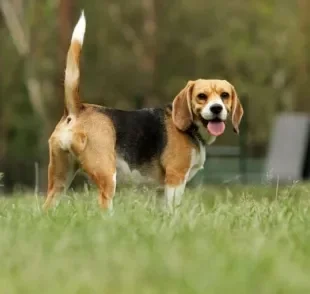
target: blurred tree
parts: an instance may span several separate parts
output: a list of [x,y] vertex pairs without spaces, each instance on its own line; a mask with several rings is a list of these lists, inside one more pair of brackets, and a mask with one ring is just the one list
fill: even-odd
[[[27,91],[27,95],[40,127],[32,125],[33,128],[32,133],[37,133],[38,146],[37,150],[43,156],[36,156],[36,160],[40,161],[41,178],[40,182],[44,188],[46,182],[47,148],[47,140],[50,133],[54,126],[55,121],[55,106],[58,101],[56,91],[59,81],[55,84],[55,76],[57,72],[57,67],[53,67],[55,55],[48,53],[49,49],[48,43],[55,43],[54,38],[46,42],[46,38],[49,36],[48,31],[55,31],[55,25],[48,26],[48,19],[55,16],[55,11],[58,7],[51,5],[50,0],[45,2],[16,0],[17,1],[1,0],[0,4],[4,20],[16,49],[18,56],[14,58],[21,60],[22,70],[22,78]],[[61,26],[60,31],[65,28],[66,23]],[[71,9],[64,9],[66,14]],[[39,30],[40,27],[45,27],[45,30]],[[62,34],[65,32],[69,33],[69,27]],[[62,5],[68,1],[61,1]],[[65,16],[60,19],[64,22]],[[22,152],[21,156],[28,155]],[[46,26],[41,26],[44,22]],[[57,48],[56,45],[51,48]],[[57,50],[53,49],[54,53]]]

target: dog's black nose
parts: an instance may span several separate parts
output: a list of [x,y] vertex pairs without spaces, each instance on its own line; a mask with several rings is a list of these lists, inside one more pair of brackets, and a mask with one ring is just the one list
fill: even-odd
[[214,114],[218,114],[223,110],[223,106],[220,104],[215,104],[210,107],[210,111]]

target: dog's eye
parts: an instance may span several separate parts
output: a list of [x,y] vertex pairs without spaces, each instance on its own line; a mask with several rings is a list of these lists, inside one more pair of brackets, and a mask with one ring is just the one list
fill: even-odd
[[221,95],[222,100],[223,99],[227,99],[229,96],[230,95],[226,92],[223,92]]
[[202,93],[198,94],[197,97],[201,100],[205,100],[207,98],[206,94]]

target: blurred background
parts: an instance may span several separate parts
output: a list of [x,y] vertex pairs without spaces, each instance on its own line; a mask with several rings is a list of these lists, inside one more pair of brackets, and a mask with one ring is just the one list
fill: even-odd
[[79,17],[81,9],[85,10],[87,25],[81,63],[82,70],[81,94],[84,101],[125,109],[164,105],[171,101],[189,79],[204,78],[228,79],[236,88],[245,109],[245,114],[239,138],[229,127],[226,132],[210,149],[203,178],[204,182],[243,181],[261,181],[263,169],[275,115],[280,112],[310,111],[310,53],[310,19],[308,13],[310,9],[310,1],[306,0],[190,0],[90,0],[0,0],[0,171],[4,174],[2,191],[8,193],[15,189],[32,189],[37,183],[41,192],[45,190],[47,178],[48,149],[47,140],[63,111],[63,79],[66,56],[73,28]]

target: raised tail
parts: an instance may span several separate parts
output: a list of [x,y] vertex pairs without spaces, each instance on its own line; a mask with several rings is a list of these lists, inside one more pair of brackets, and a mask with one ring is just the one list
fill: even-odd
[[74,115],[78,114],[82,106],[79,95],[80,70],[79,65],[80,59],[80,55],[83,43],[86,26],[86,22],[84,14],[83,10],[78,22],[75,27],[73,32],[70,46],[67,55],[66,67],[65,72],[65,80],[64,84],[65,88],[65,113],[68,115]]

